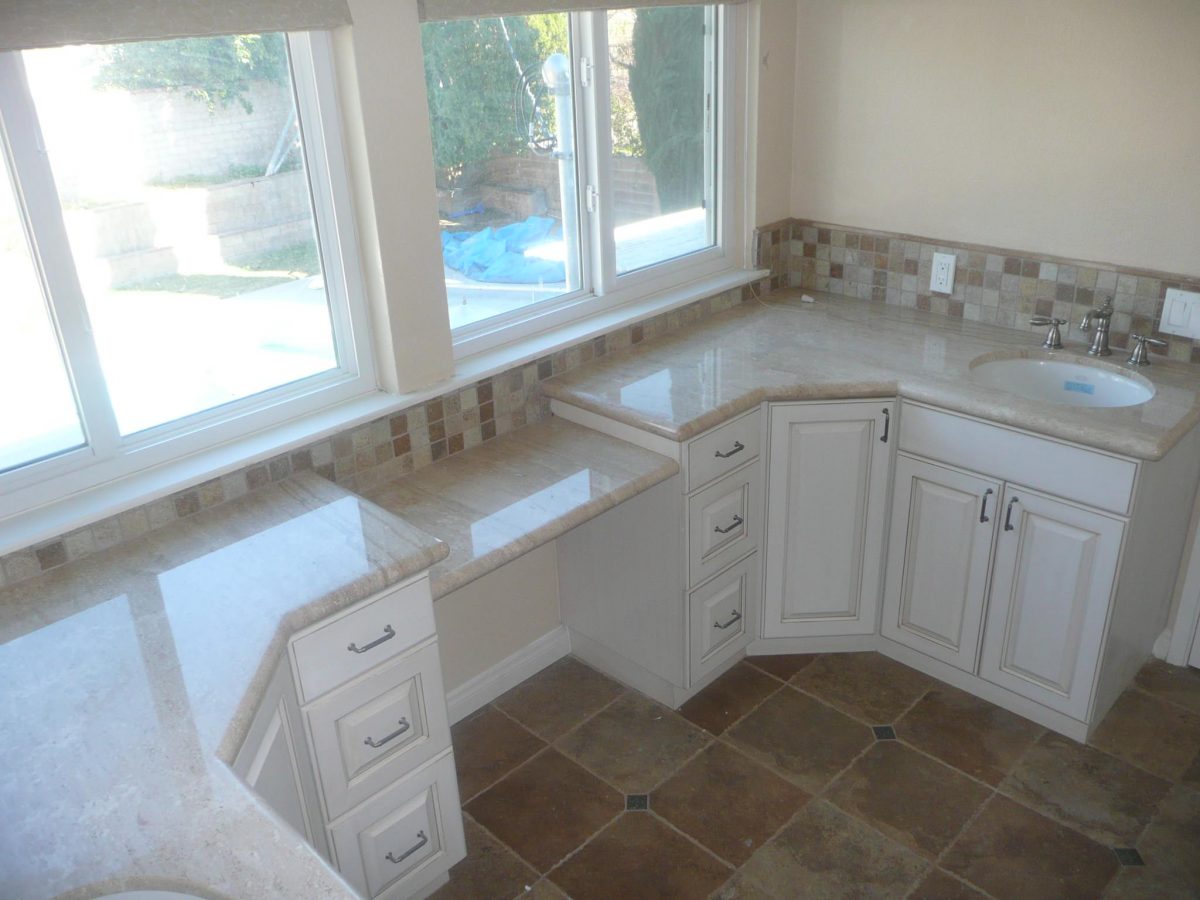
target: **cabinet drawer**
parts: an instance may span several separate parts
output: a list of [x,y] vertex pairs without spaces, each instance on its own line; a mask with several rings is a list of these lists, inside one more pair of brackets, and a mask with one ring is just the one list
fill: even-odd
[[743,649],[757,632],[757,612],[759,605],[759,556],[756,554],[732,567],[689,596],[690,647],[690,674],[693,683]]
[[715,428],[687,444],[687,491],[696,490],[711,481],[758,456],[760,445],[760,412],[756,410]]
[[465,856],[465,848],[453,756],[448,752],[434,762],[384,790],[330,826],[331,843],[342,875],[366,897],[410,897]]
[[978,421],[954,414],[905,403],[900,418],[900,449],[989,475],[1000,480],[1016,481],[1057,496],[1124,515],[1129,513],[1137,467],[1133,461]]
[[758,548],[761,537],[761,466],[757,463],[729,475],[688,499],[689,535],[689,583],[695,586],[710,577],[735,560]]
[[422,579],[350,609],[297,638],[291,644],[302,703],[311,701],[340,684],[395,656],[435,633],[435,627],[428,578]]
[[391,782],[448,748],[450,740],[437,645],[432,644],[380,666],[361,678],[324,696],[305,711],[314,747],[318,774],[331,820]]

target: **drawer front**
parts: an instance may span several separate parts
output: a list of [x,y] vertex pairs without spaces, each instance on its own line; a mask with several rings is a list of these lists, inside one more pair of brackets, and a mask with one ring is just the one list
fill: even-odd
[[743,649],[757,633],[757,620],[759,604],[759,556],[756,554],[732,567],[689,596],[690,647],[690,672],[692,684]]
[[760,447],[760,429],[761,417],[758,409],[716,428],[689,442],[687,446],[687,491],[693,491],[758,456]]
[[1057,496],[1124,515],[1129,514],[1137,467],[1133,461],[1035,436],[945,412],[905,403],[900,418],[900,450],[959,466],[1003,480],[1014,481]]
[[385,897],[395,898],[412,896],[466,855],[453,755],[447,753],[435,762],[389,787],[336,822],[328,829],[340,872],[356,889],[369,898]]
[[688,502],[689,530],[689,583],[696,586],[735,560],[758,548],[761,538],[762,517],[761,502],[761,465],[756,463],[729,475],[690,498]]
[[302,703],[310,702],[340,684],[397,655],[434,634],[435,628],[428,578],[422,579],[356,606],[297,638],[291,644]]
[[437,645],[432,644],[378,667],[365,676],[324,696],[305,710],[315,753],[317,771],[330,820],[335,818],[380,789],[448,748],[450,740]]

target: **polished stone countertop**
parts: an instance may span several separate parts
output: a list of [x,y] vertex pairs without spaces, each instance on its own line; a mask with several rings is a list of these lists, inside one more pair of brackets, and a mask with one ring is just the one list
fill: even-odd
[[0,591],[0,898],[93,897],[120,889],[173,889],[210,897],[354,897],[353,893],[304,841],[260,805],[229,768],[290,634],[442,560],[446,545],[321,478],[305,473],[176,522],[138,539]]
[[445,540],[451,549],[448,557],[431,569],[431,585],[435,599],[453,591],[679,472],[678,462],[561,419],[553,418],[518,429],[392,481],[357,488],[362,495],[408,522]]
[[883,304],[813,292],[816,303],[801,303],[799,290],[771,294],[767,303],[751,302],[542,383],[543,391],[550,397],[676,441],[684,441],[764,401],[855,399],[896,395],[1130,457],[1152,460],[1162,458],[1200,419],[1200,367],[1154,357],[1152,366],[1138,368],[1135,373],[1152,381],[1157,391],[1149,403],[1123,408],[1079,408],[1028,399],[972,381],[970,364],[986,354],[1055,357],[1132,372],[1121,364],[1126,352],[1117,350],[1102,363],[1085,356],[1078,333],[1064,334],[1066,350],[1051,352],[1040,349],[1041,332],[1027,332]]

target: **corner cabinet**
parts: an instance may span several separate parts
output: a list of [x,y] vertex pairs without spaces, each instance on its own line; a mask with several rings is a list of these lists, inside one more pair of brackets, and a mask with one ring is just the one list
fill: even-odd
[[444,882],[449,868],[466,853],[428,578],[422,576],[385,591],[301,631],[289,641],[288,654],[271,681],[232,768],[260,798],[299,833],[366,898],[407,898],[423,896]]
[[765,638],[799,638],[876,634],[881,584],[895,403],[889,400],[828,403],[783,403],[770,405],[765,577],[762,633]]

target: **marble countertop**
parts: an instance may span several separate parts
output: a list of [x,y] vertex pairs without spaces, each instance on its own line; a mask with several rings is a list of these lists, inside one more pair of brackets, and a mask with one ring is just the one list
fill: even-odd
[[450,555],[431,569],[431,584],[435,600],[679,472],[678,462],[569,422],[554,418],[513,431],[401,478],[370,487],[358,487],[363,496],[414,525],[443,538],[450,546]]
[[211,897],[354,897],[353,893],[305,842],[260,805],[226,765],[234,756],[290,634],[442,560],[447,546],[327,481],[307,472],[0,592],[0,897],[93,897],[121,889],[174,889]]
[[[1148,460],[1159,459],[1200,420],[1200,368],[1155,357],[1152,365],[1136,371],[1154,383],[1157,393],[1148,403],[1127,408],[1089,409],[1040,402],[973,382],[970,363],[989,353],[1050,355],[1039,347],[1041,335],[914,310],[813,292],[816,303],[801,303],[799,290],[772,294],[768,303],[747,303],[676,332],[604,358],[541,384],[546,395],[676,441],[686,440],[764,401],[853,399],[897,395],[1115,453]],[[1073,329],[1065,349],[1054,354],[1093,365]],[[1117,350],[1101,364],[1120,367],[1125,353]]]

